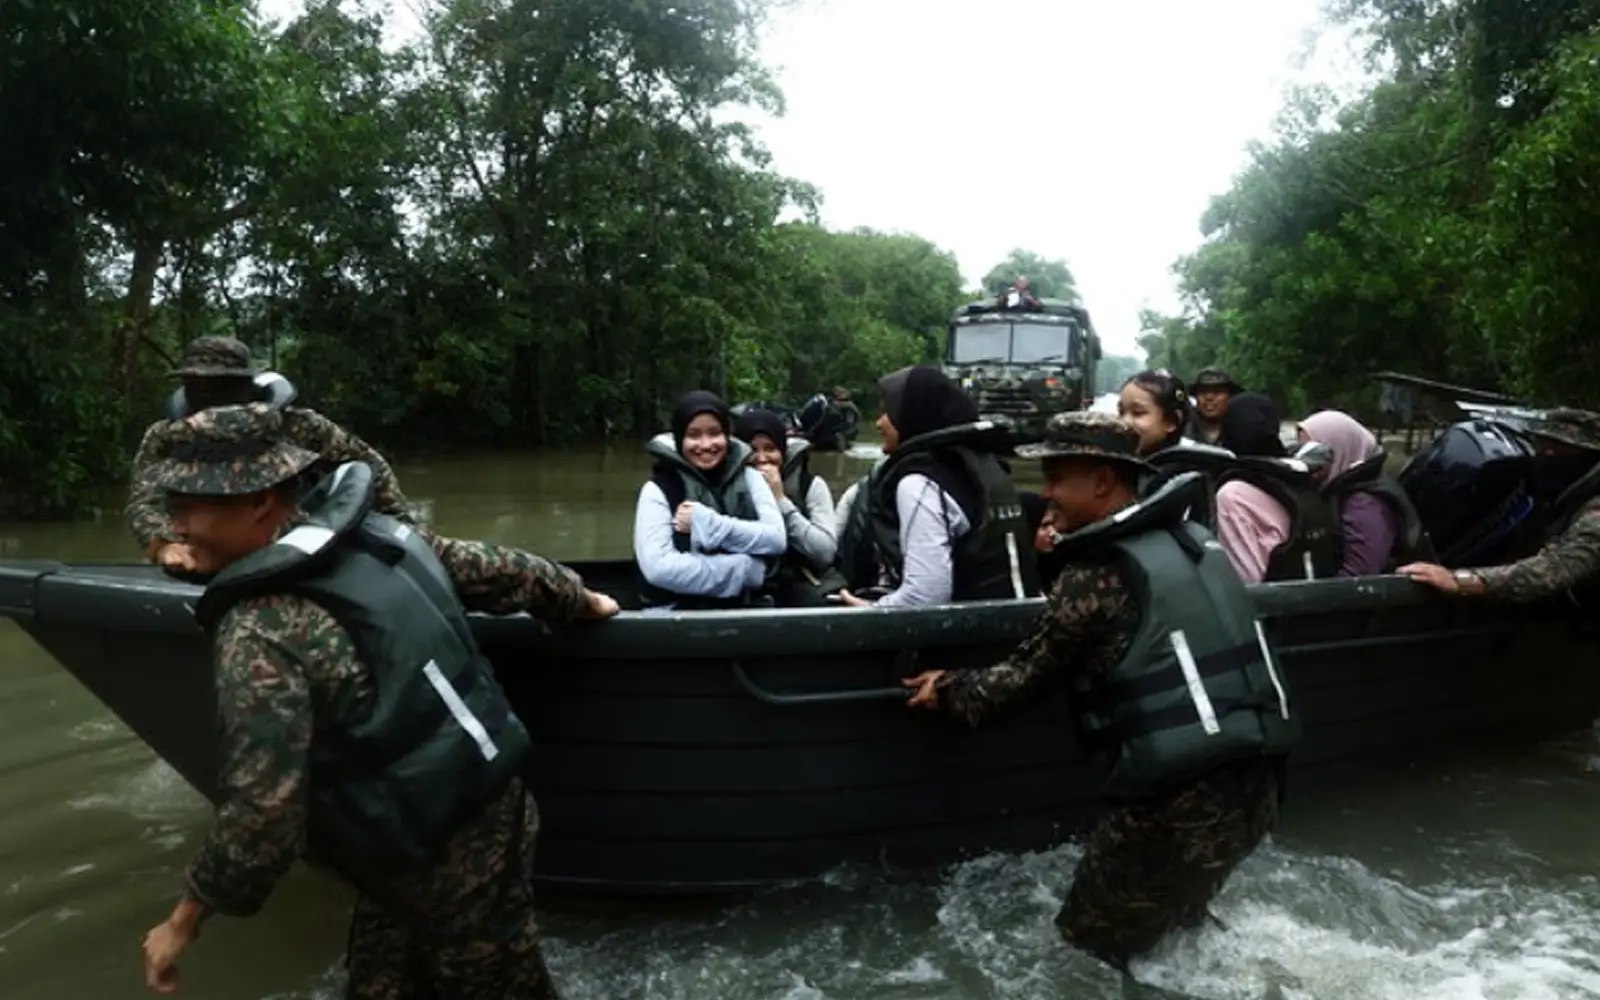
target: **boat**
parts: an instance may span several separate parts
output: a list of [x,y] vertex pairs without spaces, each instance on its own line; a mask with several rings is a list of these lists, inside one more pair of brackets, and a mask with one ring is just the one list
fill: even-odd
[[[922,669],[978,666],[1000,660],[1031,630],[1045,603],[1037,598],[911,609],[782,609],[623,614],[551,633],[530,616],[474,617],[475,632],[537,744],[531,783],[544,815],[537,864],[540,889],[560,895],[659,896],[736,893],[814,880],[840,870],[922,870],[993,851],[1024,852],[1056,845],[1094,818],[1097,779],[1073,742],[1067,704],[1060,693],[1005,722],[974,731],[939,713],[907,709],[900,678]],[[1570,609],[1556,601],[1530,608],[1452,601],[1400,577],[1375,577],[1261,585],[1251,588],[1304,732],[1291,764],[1288,809],[1326,783],[1359,778],[1427,753],[1554,737],[1588,726],[1600,713],[1600,671]],[[200,589],[149,566],[66,564],[0,560],[0,616],[11,618],[198,791],[213,796],[217,746],[209,644],[192,615]],[[573,563],[590,584],[635,606],[631,562]]]

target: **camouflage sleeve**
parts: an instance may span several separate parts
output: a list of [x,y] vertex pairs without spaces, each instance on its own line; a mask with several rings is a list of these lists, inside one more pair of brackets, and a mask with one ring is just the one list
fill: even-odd
[[1509,601],[1533,601],[1556,594],[1600,573],[1600,498],[1589,502],[1566,530],[1551,540],[1534,555],[1504,566],[1486,568],[1475,571],[1483,582],[1485,595]]
[[187,893],[210,911],[243,918],[256,913],[301,852],[305,839],[309,756],[313,730],[313,711],[306,664],[315,656],[336,654],[345,634],[322,609],[288,596],[270,596],[241,603],[224,616],[217,630],[214,651],[222,750],[216,820],[187,871]]
[[129,498],[124,512],[129,528],[147,559],[153,559],[155,550],[161,545],[176,541],[165,507],[163,491],[153,482],[152,472],[160,457],[161,438],[159,432],[163,422],[157,422],[149,427],[144,434],[132,462]]
[[1079,671],[1103,669],[1111,666],[1126,648],[1137,626],[1138,616],[1121,571],[1111,564],[1098,563],[1065,567],[1033,632],[1006,660],[986,668],[949,672],[937,683],[939,702],[942,709],[975,726],[1023,707]]
[[524,610],[551,625],[562,625],[574,620],[587,606],[586,589],[581,577],[569,568],[526,551],[485,542],[451,539],[423,531],[449,573],[464,606],[471,610],[494,614],[509,614]]
[[315,410],[293,408],[288,411],[289,437],[298,444],[319,454],[324,460],[335,464],[351,461],[363,462],[372,469],[375,511],[412,522],[414,518],[408,502],[401,491],[391,466],[382,454],[362,439]]

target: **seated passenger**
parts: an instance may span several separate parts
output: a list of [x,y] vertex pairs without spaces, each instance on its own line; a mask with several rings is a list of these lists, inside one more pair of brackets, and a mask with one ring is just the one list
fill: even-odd
[[[884,411],[877,421],[887,458],[855,496],[842,538],[841,565],[854,586],[860,587],[865,567],[878,567],[876,584],[889,589],[875,604],[884,607],[942,604],[957,601],[1038,595],[1032,544],[1034,525],[1025,524],[1017,492],[998,456],[1010,450],[1010,430],[979,419],[970,397],[936,367],[916,366],[896,371],[879,381]],[[875,603],[846,590],[837,595],[843,603],[859,607]]]
[[1020,491],[1019,496],[1026,523],[1036,525],[1034,544],[1036,564],[1041,590],[1045,594],[1051,593],[1064,565],[1064,553],[1057,553],[1058,536],[1046,497],[1031,491]]
[[[1134,375],[1124,383],[1118,400],[1118,414],[1138,431],[1140,438],[1140,456],[1160,471],[1160,482],[1182,471],[1198,471],[1214,478],[1233,456],[1223,448],[1199,442],[1185,436],[1185,429],[1189,426],[1192,404],[1181,380],[1167,370],[1149,370]],[[1146,483],[1147,490],[1156,484]]]
[[1134,375],[1124,383],[1118,401],[1118,414],[1139,433],[1140,455],[1153,471],[1143,473],[1139,484],[1141,496],[1148,496],[1175,476],[1188,471],[1200,472],[1206,475],[1209,488],[1205,508],[1189,512],[1189,518],[1216,533],[1214,491],[1221,472],[1233,459],[1232,454],[1219,447],[1198,442],[1184,436],[1184,429],[1189,425],[1191,402],[1181,380],[1166,370],[1149,370]]
[[1244,393],[1232,398],[1224,414],[1220,443],[1237,457],[1223,477],[1216,496],[1218,537],[1239,575],[1249,584],[1273,580],[1328,578],[1337,574],[1339,566],[1339,529],[1333,513],[1305,462],[1285,457],[1278,412],[1269,398],[1259,393]]
[[1328,447],[1331,458],[1321,477],[1323,495],[1334,507],[1340,519],[1341,553],[1340,576],[1382,575],[1400,564],[1431,558],[1431,552],[1417,512],[1397,480],[1383,470],[1387,455],[1375,436],[1351,416],[1337,410],[1323,410],[1301,421],[1298,432],[1301,443],[1317,442]]
[[1188,432],[1190,437],[1202,443],[1216,444],[1220,438],[1222,417],[1231,398],[1245,390],[1222,369],[1213,366],[1200,370],[1190,388],[1190,395],[1193,401],[1193,410]]
[[807,460],[810,444],[804,438],[790,437],[780,416],[767,409],[751,409],[739,417],[734,424],[735,437],[752,448],[751,466],[763,476],[783,514],[788,548],[770,590],[779,606],[820,606],[825,594],[843,588],[843,578],[832,569],[837,552],[834,502],[827,482],[809,470]]
[[698,390],[685,395],[672,414],[670,434],[657,435],[646,448],[658,460],[638,496],[634,528],[635,556],[642,579],[641,596],[646,606],[683,610],[742,606],[753,602],[763,590],[788,544],[781,511],[762,474],[749,467],[750,446],[730,437],[728,408],[716,394]]

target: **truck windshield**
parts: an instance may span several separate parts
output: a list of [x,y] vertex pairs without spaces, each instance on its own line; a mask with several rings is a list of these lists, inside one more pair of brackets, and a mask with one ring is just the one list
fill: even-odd
[[1071,356],[1072,325],[1020,323],[988,323],[959,326],[951,331],[950,362],[954,364],[971,364],[983,362],[1008,362],[1022,364],[1061,360]]

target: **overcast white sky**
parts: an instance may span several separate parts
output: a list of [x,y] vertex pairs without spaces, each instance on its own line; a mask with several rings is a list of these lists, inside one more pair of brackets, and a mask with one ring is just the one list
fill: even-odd
[[[1199,243],[1198,219],[1211,196],[1225,191],[1245,160],[1245,143],[1267,135],[1288,84],[1302,79],[1351,83],[1356,75],[1346,39],[1325,38],[1309,63],[1304,60],[1319,22],[1319,0],[1118,0],[806,0],[767,25],[762,57],[776,70],[788,103],[785,117],[758,123],[778,170],[819,186],[826,225],[914,232],[955,253],[970,285],[1016,246],[1068,262],[1109,353],[1133,353],[1139,308],[1176,309],[1172,261]],[[262,0],[263,13],[280,18],[299,10],[300,0]],[[396,20],[412,21],[402,0]]]

